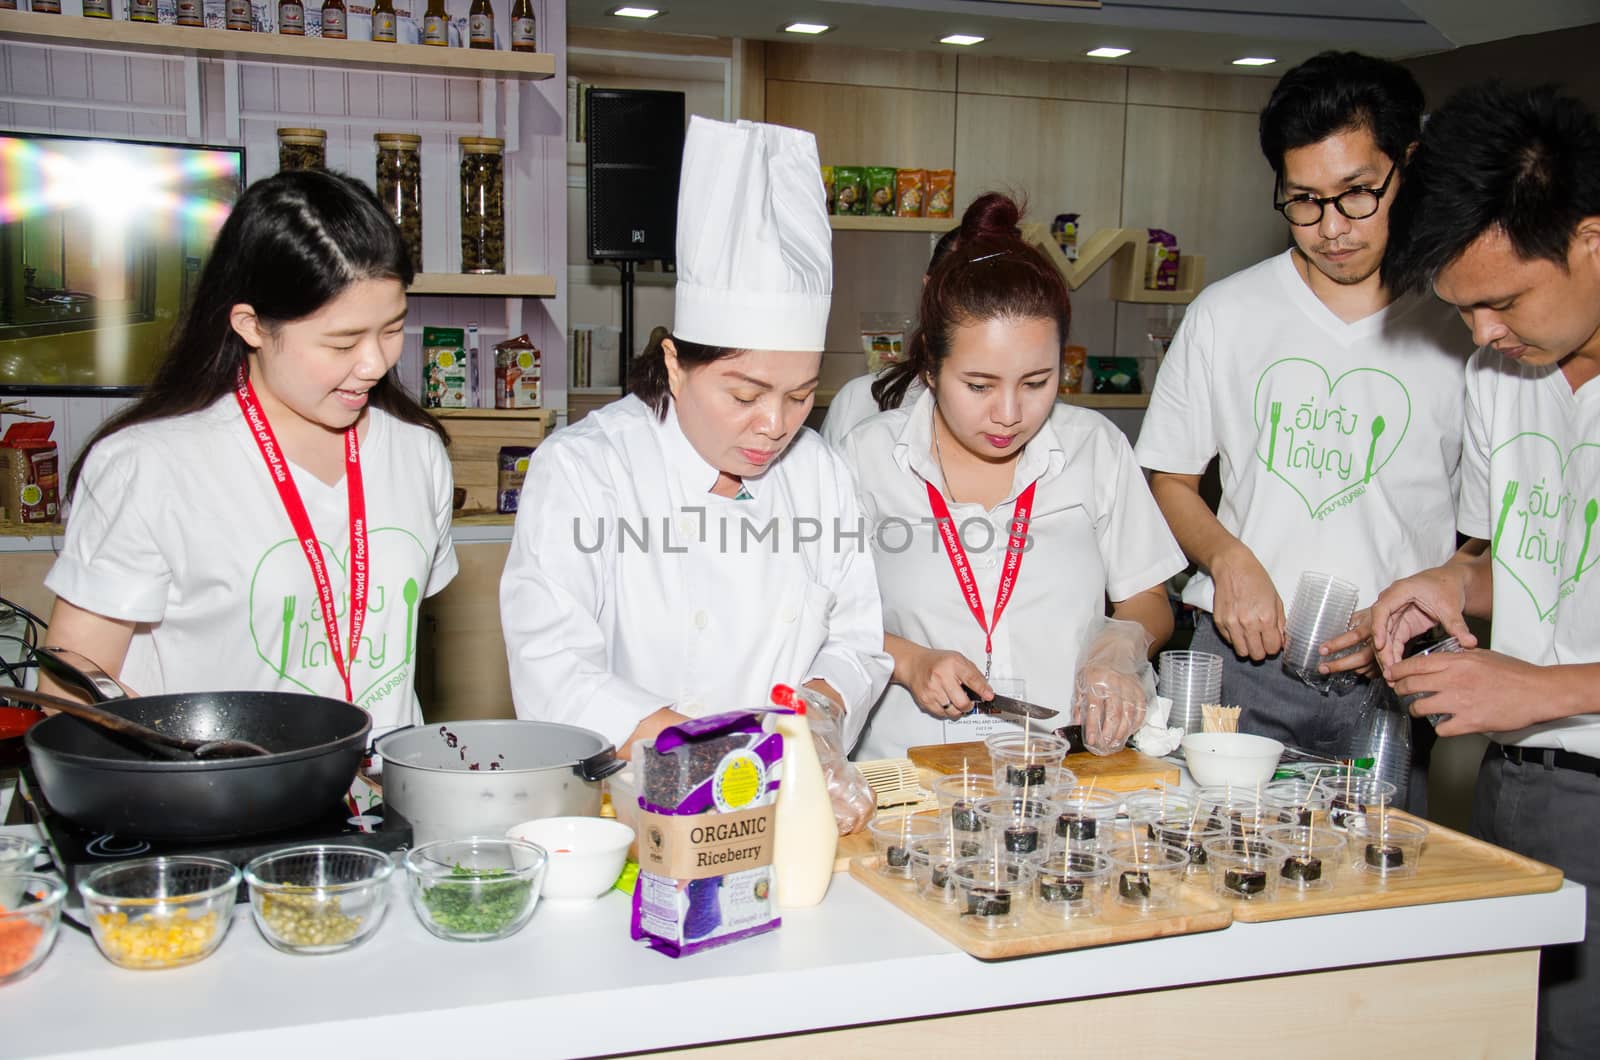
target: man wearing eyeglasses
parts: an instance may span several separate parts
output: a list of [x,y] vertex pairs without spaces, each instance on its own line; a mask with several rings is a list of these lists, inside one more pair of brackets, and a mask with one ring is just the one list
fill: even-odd
[[[1399,574],[1443,562],[1454,549],[1455,492],[1463,419],[1463,366],[1470,349],[1446,307],[1429,296],[1394,297],[1381,269],[1388,240],[1388,211],[1421,127],[1423,96],[1411,73],[1395,64],[1353,53],[1327,52],[1283,76],[1259,119],[1261,147],[1276,176],[1271,205],[1284,215],[1291,249],[1208,287],[1189,308],[1157,379],[1136,450],[1171,529],[1197,569],[1182,598],[1197,609],[1194,648],[1224,658],[1223,699],[1242,708],[1239,727],[1323,755],[1344,755],[1368,682],[1354,673],[1372,662],[1369,643],[1338,659],[1309,650],[1309,667],[1294,675],[1283,666],[1302,651],[1286,618],[1302,573],[1321,572],[1353,584],[1362,610]],[[1220,457],[1221,499],[1215,515],[1200,495],[1200,478],[1213,457]],[[1420,808],[1426,795],[1418,783],[1409,804]]]

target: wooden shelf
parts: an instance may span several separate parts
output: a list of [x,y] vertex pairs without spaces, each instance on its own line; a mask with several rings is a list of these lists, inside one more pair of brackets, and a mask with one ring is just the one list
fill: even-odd
[[477,419],[536,420],[541,421],[545,432],[554,428],[555,410],[546,408],[524,408],[512,409],[490,408],[429,408],[428,412],[440,419]]
[[542,80],[555,76],[556,60],[551,54],[443,48],[243,32],[0,10],[0,38],[61,44],[113,50],[188,54],[201,57],[409,73],[432,73],[447,76]]
[[541,298],[554,297],[556,293],[556,278],[550,275],[531,275],[423,273],[416,276],[408,293],[415,295],[443,295],[497,297],[528,297]]
[[1111,296],[1116,301],[1147,304],[1188,304],[1204,285],[1204,256],[1183,253],[1179,259],[1178,289],[1164,291],[1148,290],[1143,283],[1143,256],[1148,237],[1146,230],[1127,228],[1099,230],[1080,243],[1078,261],[1068,261],[1046,224],[1032,223],[1021,226],[1023,237],[1041,250],[1062,274],[1070,289],[1079,289],[1106,264],[1112,263]]
[[959,225],[959,218],[891,217],[863,215],[830,215],[828,219],[832,230],[839,231],[901,232],[943,233]]
[[58,537],[64,535],[64,525],[59,523],[35,524],[18,524],[7,522],[0,522],[0,537],[26,538],[47,537]]

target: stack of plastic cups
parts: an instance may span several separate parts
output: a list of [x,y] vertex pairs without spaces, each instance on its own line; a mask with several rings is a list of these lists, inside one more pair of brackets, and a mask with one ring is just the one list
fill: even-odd
[[1286,644],[1282,656],[1283,669],[1309,686],[1325,693],[1342,683],[1342,675],[1322,675],[1317,669],[1326,660],[1319,654],[1322,643],[1347,631],[1356,606],[1358,590],[1356,585],[1325,573],[1308,571],[1302,574],[1288,615]]
[[1223,658],[1210,653],[1190,651],[1165,651],[1159,657],[1158,694],[1172,703],[1167,724],[1172,727],[1182,727],[1185,733],[1198,733],[1203,731],[1202,705],[1221,703]]
[[[1442,653],[1459,653],[1463,651],[1456,637],[1452,636],[1432,644],[1413,653],[1406,658]],[[1429,696],[1434,693],[1416,693],[1399,697],[1400,706],[1408,713],[1412,704],[1418,700]],[[1452,715],[1431,713],[1426,715],[1427,719],[1435,728]]]
[[1349,734],[1346,755],[1351,759],[1371,758],[1373,762],[1372,776],[1395,785],[1397,805],[1404,806],[1408,804],[1412,756],[1411,720],[1409,714],[1402,708],[1387,683],[1380,680],[1372,683],[1355,723]]

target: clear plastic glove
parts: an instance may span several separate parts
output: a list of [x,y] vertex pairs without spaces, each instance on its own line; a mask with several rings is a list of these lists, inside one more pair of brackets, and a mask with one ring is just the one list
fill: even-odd
[[1096,755],[1108,755],[1122,749],[1131,735],[1144,725],[1147,705],[1156,693],[1154,670],[1147,655],[1151,639],[1142,624],[1103,617],[1090,625],[1080,646],[1078,667],[1074,684],[1073,717],[1083,727],[1085,748]]
[[840,708],[827,696],[813,689],[803,687],[796,690],[797,694],[806,703],[806,717],[827,785],[839,834],[847,835],[863,829],[876,811],[876,796],[863,775],[846,757],[840,725]]

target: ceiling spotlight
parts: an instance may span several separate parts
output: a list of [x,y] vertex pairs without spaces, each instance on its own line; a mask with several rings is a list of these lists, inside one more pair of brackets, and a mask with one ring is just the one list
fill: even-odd
[[1115,47],[1098,47],[1085,53],[1088,57],[1112,59],[1122,57],[1131,53],[1131,49]]
[[630,6],[619,6],[607,12],[610,16],[638,19],[650,19],[656,17],[662,13],[660,10],[646,7]]
[[979,36],[963,34],[951,34],[939,39],[939,43],[962,46],[971,46],[983,42],[986,38]]
[[783,32],[808,35],[818,35],[828,31],[833,27],[823,24],[796,22],[783,27]]
[[1232,61],[1232,65],[1250,67],[1260,67],[1270,65],[1278,61],[1274,58],[1270,57],[1242,57]]

